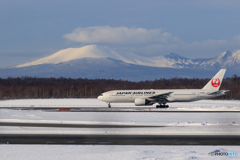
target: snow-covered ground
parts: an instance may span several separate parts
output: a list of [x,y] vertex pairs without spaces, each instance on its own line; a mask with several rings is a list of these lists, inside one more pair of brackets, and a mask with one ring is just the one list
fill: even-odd
[[[95,108],[102,107],[107,107],[107,103],[100,101],[96,99],[21,99],[19,100],[4,100],[0,101],[0,108],[5,107],[49,107],[49,108],[53,107],[57,107],[61,108],[68,107],[74,108],[75,107],[97,107]],[[166,110],[174,111],[172,110],[188,110],[209,111],[240,111],[240,101],[238,100],[203,100],[199,101],[186,103],[170,103],[167,105],[171,106]],[[122,107],[126,107],[147,108],[147,107],[142,107],[136,106],[132,103],[113,103],[111,104],[113,108]],[[150,108],[155,108],[156,104],[152,106],[148,106],[149,109]],[[158,109],[156,110],[160,110],[162,109]]]
[[159,127],[137,128],[64,128],[24,127],[0,127],[0,133],[5,134],[13,133],[24,134],[34,134],[38,133],[45,134],[135,134],[166,135],[173,134],[171,135],[188,134],[200,135],[204,134],[208,135],[212,134],[227,135],[239,135],[240,131],[239,122],[240,118],[238,113],[172,113],[150,112],[76,112],[46,112],[30,110],[14,110],[2,109],[0,112],[0,122],[29,123],[45,123],[68,124],[86,124],[91,125],[95,124],[108,125],[124,125],[147,126],[159,126]]
[[[81,128],[55,128],[33,127],[0,127],[0,133],[6,134],[10,133],[27,134],[35,133],[50,134],[133,134],[166,135],[192,134],[196,135],[203,134],[209,135],[213,134],[226,135],[240,135],[240,117],[238,112],[208,113],[198,113],[174,112],[170,113],[162,112],[47,112],[39,110],[22,110],[0,109],[0,122],[23,123],[46,123],[69,124],[83,124],[94,125],[98,124],[103,125],[124,125],[147,126],[152,126],[154,127],[142,128]],[[33,100],[9,100],[0,102],[0,106],[4,107],[8,106],[9,108],[18,106],[21,107],[54,107],[76,107],[83,106],[87,107],[91,106],[100,107],[106,106],[106,104],[95,99],[37,99]],[[206,101],[201,101],[189,103],[179,103],[171,104],[169,110],[176,110],[180,111],[189,110],[196,110],[196,108],[204,110],[213,110],[217,111],[219,110],[232,111],[240,109],[240,101],[222,101],[204,100]],[[113,104],[113,108],[122,106],[122,104]],[[133,104],[124,104],[127,106],[133,106]],[[160,111],[162,109],[154,109]]]
[[[0,109],[0,122],[45,123],[70,124],[92,124],[117,125],[154,126],[146,128],[87,128],[33,127],[8,127],[0,126],[0,134],[7,134],[11,133],[20,134],[94,134],[136,134],[141,135],[145,134],[152,135],[215,135],[240,135],[240,119],[239,112],[221,112],[214,113],[210,112],[206,113],[200,112],[201,113],[193,112],[189,113],[183,112],[160,112],[147,112],[57,112],[47,112],[39,110],[12,110],[11,107],[74,107],[107,107],[106,104],[95,99],[34,99],[30,100],[10,100],[0,101],[0,107],[9,107],[9,109]],[[213,151],[228,152],[235,152],[240,154],[240,146],[148,146],[144,146],[92,145],[23,145],[1,144],[0,149],[1,159],[79,159],[213,159],[217,159],[209,154]],[[240,110],[240,101],[235,101],[205,100],[188,103],[173,103],[168,110],[186,111],[187,110],[208,110],[217,111],[221,110],[226,111],[236,111]],[[116,107],[134,107],[134,104],[112,104],[113,108]],[[235,158],[239,158],[239,156],[224,156],[218,157],[218,159]],[[153,127],[155,126],[167,126],[165,127]]]
[[239,159],[239,155],[235,156],[211,156],[211,152],[216,151],[232,153],[236,153],[240,154],[240,146],[124,146],[112,145],[108,146],[90,145],[0,145],[0,151],[1,159],[6,160],[43,160],[51,160],[55,159],[60,160],[67,160],[65,159],[77,160],[81,159],[85,160],[89,159],[93,160],[97,159],[102,160],[128,160],[139,159],[154,160],[161,159],[166,160],[179,159],[177,160],[186,159],[202,159],[206,160],[219,159]]

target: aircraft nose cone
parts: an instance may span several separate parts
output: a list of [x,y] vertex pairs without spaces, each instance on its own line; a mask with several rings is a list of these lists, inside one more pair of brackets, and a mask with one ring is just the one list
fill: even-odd
[[97,98],[99,100],[101,100],[99,95]]

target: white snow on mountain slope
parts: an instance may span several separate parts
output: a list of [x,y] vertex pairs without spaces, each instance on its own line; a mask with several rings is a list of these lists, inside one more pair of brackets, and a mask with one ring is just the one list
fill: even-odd
[[65,62],[77,59],[86,58],[111,58],[117,60],[123,61],[123,62],[132,64],[148,66],[159,67],[164,67],[179,68],[175,65],[178,61],[176,57],[172,58],[173,54],[170,55],[171,58],[163,56],[153,57],[144,57],[136,55],[132,53],[122,53],[120,54],[113,50],[107,47],[103,46],[92,45],[88,45],[80,48],[70,48],[62,50],[59,51],[51,55],[38,60],[22,64],[16,66],[17,68],[30,66],[34,65],[45,64],[50,64],[48,63],[57,64],[63,62]]
[[119,53],[107,47],[103,46],[92,45],[88,45],[80,48],[70,48],[59,51],[51,55],[41,59],[34,61],[14,66],[18,68],[42,64],[56,64],[73,60],[85,58],[96,58],[96,62],[98,58],[109,58],[122,61],[128,63],[138,65],[157,67],[183,68],[197,68],[212,69],[227,68],[236,66],[240,66],[240,50],[236,50],[232,52],[231,51],[227,51],[214,58],[204,59],[192,59],[186,58],[174,53],[170,53],[166,55],[154,57],[147,57],[139,56],[135,54],[131,53]]
[[240,66],[240,50],[237,50],[233,51],[226,51],[222,53],[218,56],[214,58],[208,59],[197,59],[194,61],[199,62],[200,65],[204,67],[212,67],[216,68],[220,67],[225,68],[229,68],[235,66]]
[[90,45],[79,48],[70,48],[62,50],[59,51],[51,55],[38,60],[22,64],[15,66],[18,67],[23,67],[35,65],[53,63],[53,64],[57,64],[59,63],[73,60],[77,59],[86,58],[111,58],[123,61],[127,63],[130,63],[130,61],[129,61],[122,56],[120,55],[116,52],[106,47],[99,46],[93,45]]

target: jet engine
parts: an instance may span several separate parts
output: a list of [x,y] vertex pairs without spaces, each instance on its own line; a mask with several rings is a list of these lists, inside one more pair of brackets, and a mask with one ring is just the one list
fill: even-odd
[[151,105],[149,100],[141,98],[136,98],[135,100],[135,104],[136,106],[140,106]]

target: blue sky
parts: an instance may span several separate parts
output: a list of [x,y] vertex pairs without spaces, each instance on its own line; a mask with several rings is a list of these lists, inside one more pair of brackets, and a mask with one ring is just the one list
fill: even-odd
[[0,67],[6,67],[37,59],[54,53],[59,50],[71,47],[79,47],[91,44],[94,44],[107,46],[119,52],[130,52],[144,56],[155,56],[162,55],[173,52],[189,58],[207,58],[216,56],[227,50],[231,50],[240,49],[240,1],[238,0],[177,0],[116,0],[43,0],[39,1],[29,0],[0,0]]

